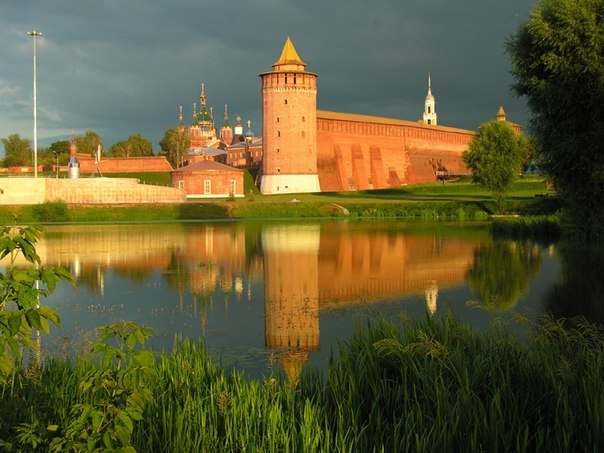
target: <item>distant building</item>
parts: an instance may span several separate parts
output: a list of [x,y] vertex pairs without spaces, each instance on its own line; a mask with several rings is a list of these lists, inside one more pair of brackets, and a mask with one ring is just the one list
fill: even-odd
[[[262,117],[262,136],[252,133],[250,122],[245,133],[239,116],[234,128],[230,124],[225,104],[223,121],[218,134],[212,110],[208,109],[204,83],[201,88],[199,111],[196,102],[193,107],[193,120],[188,129],[192,145],[182,160],[189,165],[206,160],[214,160],[232,167],[244,169],[258,169],[257,182],[263,194],[365,190],[382,189],[457,177],[469,173],[461,156],[475,136],[475,131],[440,125],[436,110],[436,99],[432,92],[431,77],[429,73],[423,113],[418,121],[412,121],[351,113],[317,110],[317,74],[306,71],[306,63],[302,61],[288,36],[279,58],[272,66],[272,71],[261,73]],[[508,121],[501,106],[496,119]],[[511,123],[516,131],[521,132],[520,125]],[[184,128],[181,108],[180,125]]]
[[187,198],[244,197],[244,187],[243,170],[237,169],[210,159],[206,159],[176,169],[170,172],[172,187],[186,190]]

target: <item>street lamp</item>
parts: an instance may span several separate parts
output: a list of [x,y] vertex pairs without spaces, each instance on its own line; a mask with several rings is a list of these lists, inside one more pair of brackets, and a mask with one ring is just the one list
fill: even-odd
[[27,33],[28,35],[33,36],[33,88],[34,110],[34,176],[36,179],[38,175],[37,154],[37,78],[36,55],[36,40],[37,36],[41,36],[43,34],[40,32],[35,30]]

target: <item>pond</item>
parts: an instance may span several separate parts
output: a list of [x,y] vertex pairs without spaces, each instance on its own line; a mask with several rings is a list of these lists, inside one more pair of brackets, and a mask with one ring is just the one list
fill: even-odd
[[471,322],[477,329],[486,329],[494,319],[510,320],[510,329],[524,329],[517,319],[535,320],[552,310],[563,316],[574,311],[551,294],[567,294],[560,290],[560,281],[567,280],[557,246],[507,240],[493,241],[487,225],[434,223],[428,224],[397,221],[247,222],[168,223],[104,225],[49,225],[37,246],[43,265],[60,265],[69,269],[76,278],[76,287],[60,283],[52,297],[41,302],[57,309],[63,326],[42,339],[46,354],[69,354],[82,349],[92,338],[95,327],[126,320],[155,329],[149,346],[156,350],[172,351],[177,336],[202,339],[214,358],[225,366],[245,370],[247,376],[260,377],[270,370],[282,371],[293,379],[307,363],[323,368],[332,352],[337,352],[339,341],[345,340],[352,330],[378,315],[393,319],[454,314],[459,320]]

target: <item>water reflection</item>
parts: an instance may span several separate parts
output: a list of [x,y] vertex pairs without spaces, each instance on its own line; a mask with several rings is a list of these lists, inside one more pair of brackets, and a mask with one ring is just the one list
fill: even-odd
[[552,313],[556,318],[569,318],[579,315],[584,316],[590,321],[604,324],[604,281],[603,277],[604,267],[604,249],[602,245],[594,244],[573,244],[566,242],[561,242],[557,247],[561,265],[560,279],[548,290],[545,296],[545,304],[547,311]]
[[507,311],[515,307],[521,297],[525,295],[529,287],[529,280],[537,275],[541,266],[541,257],[539,247],[528,241],[522,242],[499,240],[493,243],[480,245],[475,251],[473,262],[467,272],[467,276],[470,288],[479,295],[479,303],[488,310]]
[[[78,226],[51,226],[38,247],[44,264],[64,265],[76,276],[78,289],[58,291],[49,302],[58,308],[65,329],[84,329],[124,319],[153,327],[164,340],[162,347],[170,348],[175,333],[195,338],[200,337],[224,359],[248,369],[264,371],[266,355],[273,354],[290,379],[296,379],[304,364],[335,347],[335,342],[349,332],[356,309],[368,307],[383,311],[412,310],[436,314],[443,309],[465,310],[464,302],[475,297],[474,290],[490,309],[504,310],[516,305],[529,291],[529,280],[540,275],[542,258],[538,247],[515,243],[491,243],[487,229],[468,230],[457,226],[453,232],[442,226],[418,227],[399,222],[370,223],[337,221],[318,223],[223,223]],[[547,270],[555,269],[548,260]]]

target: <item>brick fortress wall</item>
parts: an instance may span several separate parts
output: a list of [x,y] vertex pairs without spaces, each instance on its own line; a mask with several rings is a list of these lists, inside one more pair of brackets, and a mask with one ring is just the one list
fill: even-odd
[[317,115],[317,155],[319,179],[322,191],[338,191],[380,189],[437,180],[435,170],[447,171],[453,173],[467,173],[462,157],[475,133],[467,130],[394,119],[318,110]]

